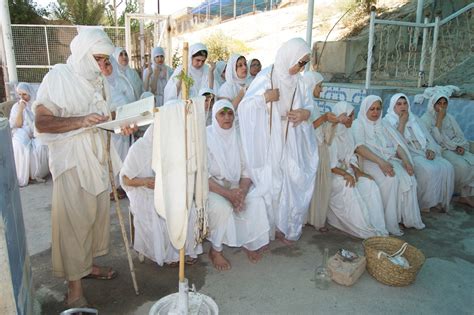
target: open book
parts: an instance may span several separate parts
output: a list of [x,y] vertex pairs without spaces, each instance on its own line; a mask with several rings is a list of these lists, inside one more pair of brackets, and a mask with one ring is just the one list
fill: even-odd
[[153,121],[153,117],[155,101],[153,96],[149,97],[132,103],[130,103],[117,108],[116,113],[116,119],[99,124],[96,125],[96,127],[107,130],[113,131],[120,134],[121,128],[135,125],[140,126],[151,124]]

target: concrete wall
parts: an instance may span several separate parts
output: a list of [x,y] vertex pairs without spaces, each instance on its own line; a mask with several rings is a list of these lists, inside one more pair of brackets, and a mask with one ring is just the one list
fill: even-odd
[[0,314],[32,314],[32,307],[33,303],[31,270],[26,241],[26,236],[24,224],[19,189],[14,162],[10,128],[7,119],[0,117],[0,175],[0,218]]

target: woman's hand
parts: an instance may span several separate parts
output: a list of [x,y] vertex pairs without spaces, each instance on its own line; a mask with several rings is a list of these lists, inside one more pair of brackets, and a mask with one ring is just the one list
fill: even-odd
[[122,127],[121,130],[121,135],[128,136],[134,134],[137,130],[138,132],[138,126],[136,125],[132,125],[130,126]]
[[326,112],[324,115],[325,117],[325,121],[329,121],[328,122],[336,124],[339,123],[339,119],[338,118],[334,113],[330,112]]
[[232,189],[228,190],[227,194],[227,198],[231,203],[234,209],[234,210],[239,211],[243,202],[243,194],[241,189],[239,188],[234,188],[236,189]]
[[393,165],[387,161],[383,160],[382,161],[378,163],[379,167],[382,171],[385,176],[389,176],[391,177],[395,176],[395,173],[393,169]]
[[310,116],[310,111],[305,109],[297,109],[289,112],[287,116],[289,121],[292,122],[294,127],[298,126],[301,122],[306,121]]
[[279,100],[280,96],[279,89],[269,89],[264,93],[265,101],[266,103],[271,102],[275,102]]
[[426,159],[430,160],[434,160],[435,156],[436,155],[434,151],[427,149],[425,153]]
[[338,116],[337,117],[337,122],[343,124],[345,124],[348,119],[348,117],[346,113],[343,113]]
[[407,172],[410,176],[413,176],[414,175],[414,171],[413,167],[409,161],[403,161],[404,167]]
[[153,190],[155,186],[155,178],[153,177],[145,177],[147,178],[143,178],[143,182],[142,186],[147,187],[145,188],[151,189]]
[[356,180],[353,176],[348,173],[347,173],[343,175],[343,177],[346,182],[345,186],[348,187],[354,187],[356,182]]
[[209,71],[212,72],[215,70],[216,66],[216,62],[211,61],[207,62],[209,63],[209,69],[210,67]]
[[374,180],[373,177],[368,174],[363,172],[358,168],[353,168],[355,172],[356,181],[359,181],[360,176],[361,177],[365,177],[371,180]]
[[399,123],[405,125],[407,122],[409,118],[409,113],[406,111],[402,111],[399,116]]
[[457,146],[456,151],[457,154],[460,155],[464,155],[465,151],[465,149],[463,147],[459,146]]
[[150,78],[153,72],[152,66],[152,62],[149,62],[147,68],[148,72],[147,70],[147,77]]

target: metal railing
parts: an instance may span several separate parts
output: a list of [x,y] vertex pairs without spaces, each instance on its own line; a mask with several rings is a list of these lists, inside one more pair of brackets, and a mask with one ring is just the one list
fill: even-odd
[[[417,82],[418,88],[424,85],[433,86],[435,78],[435,70],[442,72],[450,69],[472,55],[474,18],[468,12],[474,8],[474,2],[457,11],[441,21],[440,16],[436,16],[434,22],[430,23],[428,17],[425,17],[424,23],[386,20],[377,19],[375,7],[372,7],[370,18],[365,89],[370,88],[373,76],[383,79],[393,78],[405,81],[412,79]],[[418,46],[418,35],[421,29],[423,30],[420,50]],[[430,62],[428,78],[426,83],[426,63]],[[385,26],[376,29],[376,25]],[[371,73],[374,66],[376,73]]]

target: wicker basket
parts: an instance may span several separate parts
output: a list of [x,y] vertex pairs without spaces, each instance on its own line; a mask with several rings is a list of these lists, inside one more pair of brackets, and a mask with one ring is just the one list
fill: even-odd
[[403,255],[408,261],[410,266],[407,270],[393,263],[385,256],[378,257],[379,252],[382,251],[390,255],[396,252],[401,248],[405,241],[392,237],[372,237],[363,241],[367,263],[367,271],[377,280],[387,285],[394,286],[405,286],[414,282],[418,272],[421,268],[425,260],[425,257],[421,251],[409,244]]

